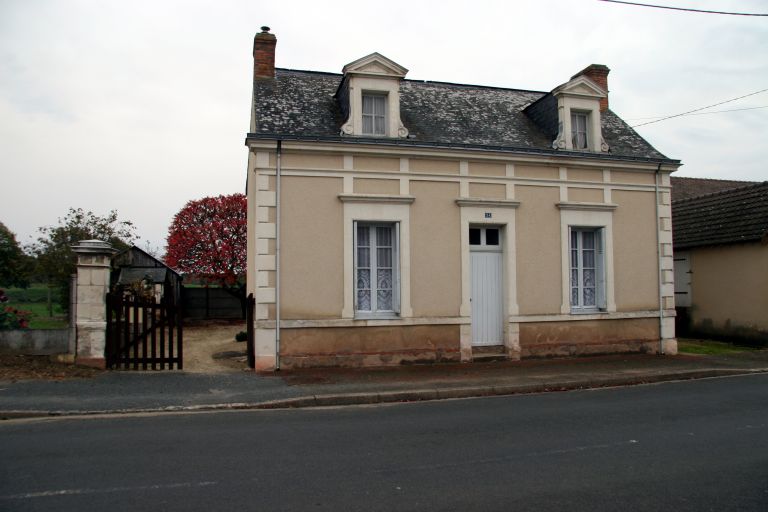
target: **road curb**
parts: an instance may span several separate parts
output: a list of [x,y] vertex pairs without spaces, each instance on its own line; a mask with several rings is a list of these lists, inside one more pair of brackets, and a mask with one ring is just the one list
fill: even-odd
[[431,388],[363,393],[345,393],[313,395],[257,402],[247,402],[142,408],[99,410],[0,410],[0,420],[47,418],[110,416],[167,413],[182,413],[214,411],[293,409],[313,407],[322,407],[412,402],[513,395],[625,386],[755,374],[768,373],[768,367],[759,369],[715,369],[645,375],[606,377],[584,380],[551,381],[527,384],[510,384],[473,386],[450,388]]

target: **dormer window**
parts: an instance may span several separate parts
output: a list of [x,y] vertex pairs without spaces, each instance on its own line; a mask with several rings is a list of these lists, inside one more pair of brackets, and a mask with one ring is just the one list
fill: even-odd
[[573,149],[578,150],[585,150],[589,148],[588,141],[588,114],[584,112],[575,112],[571,111],[571,132]]
[[387,132],[386,124],[387,99],[387,95],[379,93],[363,92],[362,97],[362,135],[384,136]]
[[345,65],[342,71],[344,75],[335,96],[345,120],[341,127],[341,135],[354,136],[404,138],[408,136],[408,130],[402,123],[400,109],[400,84],[408,70],[378,53],[374,53]]
[[[607,152],[609,147],[604,140],[602,134],[601,118],[603,110],[601,105],[604,100],[607,106],[607,90],[593,80],[593,75],[598,72],[602,73],[601,83],[605,82],[608,70],[605,66],[597,65],[592,65],[573,77],[570,81],[557,87],[550,93],[556,103],[558,124],[556,137],[552,144],[552,148],[572,151]],[[545,103],[541,101],[533,105],[540,104],[542,108],[553,103]]]

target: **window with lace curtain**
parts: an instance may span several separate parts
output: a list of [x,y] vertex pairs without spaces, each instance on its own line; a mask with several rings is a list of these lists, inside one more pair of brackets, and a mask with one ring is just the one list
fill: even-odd
[[573,149],[588,149],[588,135],[587,131],[588,119],[588,114],[583,112],[571,112],[571,121],[572,143]]
[[570,231],[570,267],[571,307],[573,311],[597,311],[605,308],[604,256],[602,229],[586,228],[576,228],[572,227]]
[[362,133],[365,135],[372,135],[381,136],[385,135],[387,131],[386,126],[386,119],[387,97],[385,94],[363,93],[362,98]]
[[371,223],[355,222],[355,310],[358,315],[375,315],[384,316],[398,314],[399,308],[398,243],[397,245],[398,231],[396,223]]

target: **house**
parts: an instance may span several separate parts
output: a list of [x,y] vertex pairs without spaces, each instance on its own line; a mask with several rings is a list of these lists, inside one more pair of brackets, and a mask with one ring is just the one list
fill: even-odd
[[167,296],[175,304],[180,304],[182,278],[177,272],[155,257],[138,247],[134,245],[115,255],[111,261],[111,284],[113,288],[122,289],[134,289],[141,286],[157,301]]
[[548,92],[409,80],[406,68],[376,52],[344,65],[341,74],[274,68],[276,38],[266,26],[254,38],[254,81],[251,126],[245,142],[248,149],[248,291],[255,296],[255,348],[257,369],[333,366],[392,365],[432,361],[473,361],[491,357],[512,359],[622,352],[676,353],[669,174],[681,164],[657,151],[609,109],[607,66],[591,65]]
[[672,210],[674,229],[674,257],[676,304],[680,320],[679,327],[684,334],[763,343],[768,341],[768,181],[744,185],[690,198],[673,201]]

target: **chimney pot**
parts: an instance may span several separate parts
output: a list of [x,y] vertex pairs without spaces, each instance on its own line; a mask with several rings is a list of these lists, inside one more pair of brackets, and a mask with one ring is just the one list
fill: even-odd
[[[592,64],[575,75],[571,78],[573,79],[579,76],[585,76],[594,82],[608,93],[608,80],[607,78],[610,70],[607,66],[600,64]],[[609,104],[607,95],[606,97],[600,100],[600,111],[604,111],[608,109]]]
[[276,39],[275,35],[269,32],[270,27],[266,26],[262,26],[261,31],[255,35],[254,40],[253,52],[254,64],[254,79],[270,79],[275,77],[275,55]]

